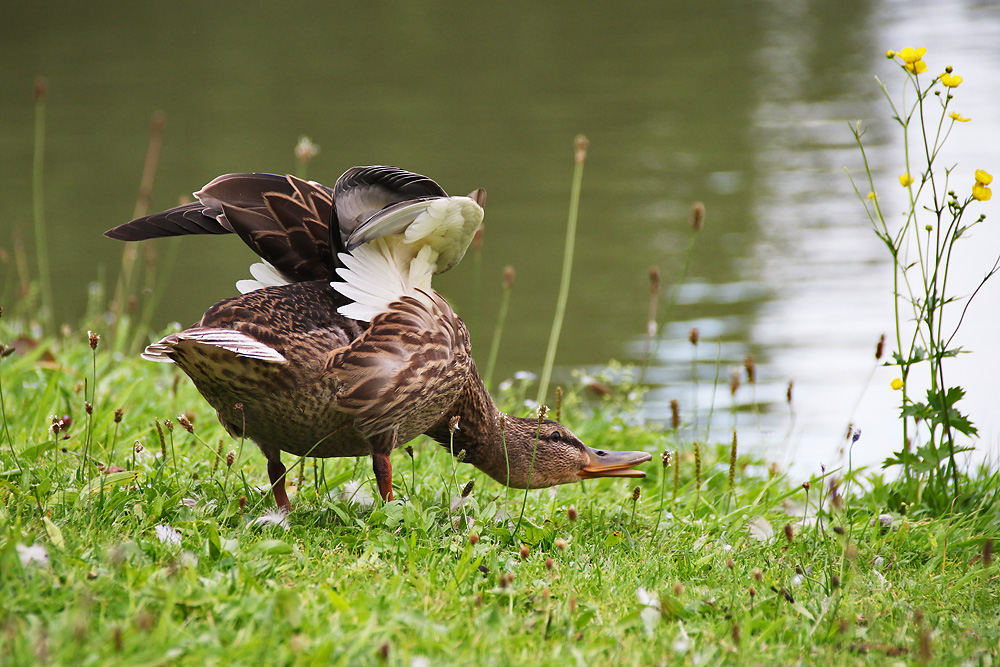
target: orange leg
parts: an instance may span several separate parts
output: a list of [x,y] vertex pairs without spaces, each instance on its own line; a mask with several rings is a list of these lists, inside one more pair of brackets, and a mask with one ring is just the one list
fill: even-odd
[[380,496],[384,502],[389,502],[393,500],[392,485],[392,468],[389,454],[372,452],[373,468]]
[[271,460],[269,458],[267,468],[276,505],[287,512],[291,512],[291,506],[285,490],[285,475],[286,469],[278,458]]

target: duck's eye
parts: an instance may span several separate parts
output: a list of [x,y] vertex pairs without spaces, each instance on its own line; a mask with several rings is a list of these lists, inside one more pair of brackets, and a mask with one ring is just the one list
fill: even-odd
[[606,451],[598,450],[597,449],[596,454],[599,456],[603,457],[607,455]]

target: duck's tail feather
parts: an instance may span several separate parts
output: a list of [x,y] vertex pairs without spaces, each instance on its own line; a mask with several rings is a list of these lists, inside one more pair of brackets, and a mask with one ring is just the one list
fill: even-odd
[[155,343],[149,345],[141,355],[146,360],[165,363],[173,363],[183,347],[187,344],[216,347],[230,351],[239,356],[274,363],[286,363],[285,357],[276,350],[240,332],[230,329],[195,328],[169,335]]

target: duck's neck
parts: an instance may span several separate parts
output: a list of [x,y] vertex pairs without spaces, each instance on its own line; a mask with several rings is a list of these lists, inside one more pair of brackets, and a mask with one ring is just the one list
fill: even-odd
[[[503,414],[495,405],[473,363],[465,390],[443,419],[425,433],[431,437],[461,460],[478,468],[500,483],[522,489],[527,483],[528,466],[523,462],[524,452],[517,435],[520,419]],[[452,430],[451,426],[456,415],[458,419],[457,429]]]

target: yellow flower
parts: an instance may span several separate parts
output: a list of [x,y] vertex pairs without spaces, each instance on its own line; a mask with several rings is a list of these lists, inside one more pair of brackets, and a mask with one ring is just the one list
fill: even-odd
[[978,183],[972,187],[972,194],[973,198],[979,201],[988,201],[992,195],[990,188]]
[[972,118],[967,118],[956,112],[950,112],[949,117],[953,120],[959,122],[969,122]]
[[912,64],[922,59],[922,58],[926,53],[927,49],[924,47],[920,47],[916,49],[908,46],[897,53],[903,60],[906,64]]
[[914,74],[919,74],[924,72],[928,70],[926,63],[921,60],[917,60],[912,63],[904,63],[904,68],[908,71]]
[[897,54],[895,51],[891,50],[887,50],[886,53],[886,57],[890,59],[894,58]]
[[914,178],[908,173],[903,173],[898,178],[901,186],[906,187],[910,185],[914,182]]
[[893,390],[898,390],[903,389],[904,383],[900,378],[896,378],[891,381],[890,385]]
[[975,179],[977,183],[986,186],[990,185],[992,181],[993,177],[988,173],[982,170],[975,170]]
[[940,80],[943,85],[950,88],[955,88],[962,83],[963,79],[961,76],[953,75],[947,72],[940,74]]
[[876,200],[877,196],[875,192],[873,191],[872,191],[867,194],[867,198],[870,200]]

